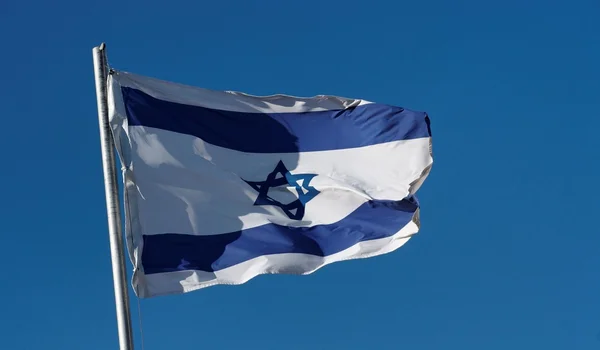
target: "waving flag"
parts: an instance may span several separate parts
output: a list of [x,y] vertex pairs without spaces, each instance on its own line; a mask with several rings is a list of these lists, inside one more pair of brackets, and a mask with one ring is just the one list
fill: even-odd
[[129,252],[135,268],[133,283],[137,296],[146,297],[187,292],[218,284],[242,284],[260,274],[308,274],[329,263],[384,254],[399,248],[419,229],[419,205],[414,195],[428,174],[432,164],[430,123],[426,113],[361,100],[330,96],[303,98],[280,95],[258,97],[236,92],[214,91],[172,83],[113,70],[108,82],[110,124],[123,166],[125,190],[126,234]]

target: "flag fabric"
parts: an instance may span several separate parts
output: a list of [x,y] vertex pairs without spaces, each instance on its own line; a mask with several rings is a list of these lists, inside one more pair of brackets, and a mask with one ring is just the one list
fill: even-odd
[[261,274],[308,274],[328,264],[344,260],[372,257],[396,250],[419,230],[419,204],[414,194],[428,175],[432,165],[430,120],[426,113],[363,100],[323,95],[305,98],[284,95],[254,96],[238,92],[210,90],[168,82],[120,71],[112,71],[108,79],[109,118],[118,154],[123,165],[126,235],[129,254],[134,266],[133,286],[137,295],[142,298],[187,292],[219,284],[240,285]]

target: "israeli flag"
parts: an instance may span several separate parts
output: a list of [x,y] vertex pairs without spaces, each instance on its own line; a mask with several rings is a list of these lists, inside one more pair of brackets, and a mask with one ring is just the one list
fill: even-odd
[[114,70],[108,80],[110,122],[119,156],[123,165],[127,245],[134,268],[133,286],[139,298],[188,292],[217,284],[240,285],[261,274],[308,274],[332,262],[375,256],[393,251],[403,245],[419,228],[419,205],[414,195],[428,174],[432,164],[430,123],[426,113],[363,100],[329,96],[303,98],[280,95],[259,97],[237,92],[216,91],[181,85]]

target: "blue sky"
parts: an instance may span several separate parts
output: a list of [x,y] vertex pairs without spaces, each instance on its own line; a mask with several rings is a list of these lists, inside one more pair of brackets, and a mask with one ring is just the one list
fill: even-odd
[[[285,1],[4,1],[0,6],[2,138],[2,210],[0,308],[0,349],[116,349],[117,339],[91,53],[92,47],[106,40],[110,63],[118,69],[208,88],[244,91],[253,94],[283,93],[297,95],[329,94],[354,97],[427,111],[431,117],[435,163],[431,174],[420,192],[422,228],[418,236],[396,252],[380,257],[331,265],[310,276],[261,276],[242,286],[209,288],[190,294],[141,300],[145,349],[489,349],[597,349],[600,345],[600,238],[597,221],[599,208],[600,48],[600,4],[597,0],[547,1]],[[136,298],[131,299],[136,346],[141,344]]]

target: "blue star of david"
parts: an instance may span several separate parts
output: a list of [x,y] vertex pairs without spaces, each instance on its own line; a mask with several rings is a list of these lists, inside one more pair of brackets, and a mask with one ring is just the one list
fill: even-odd
[[[306,204],[321,192],[309,185],[311,180],[318,175],[314,174],[298,174],[294,175],[289,172],[281,160],[276,167],[267,177],[266,181],[259,182],[245,181],[247,183],[258,192],[258,196],[253,205],[260,206],[270,205],[279,207],[290,219],[296,220],[300,220],[304,217]],[[294,186],[300,198],[288,204],[284,204],[268,196],[268,192],[270,188],[280,187],[281,186]],[[281,173],[281,178],[276,176]]]

